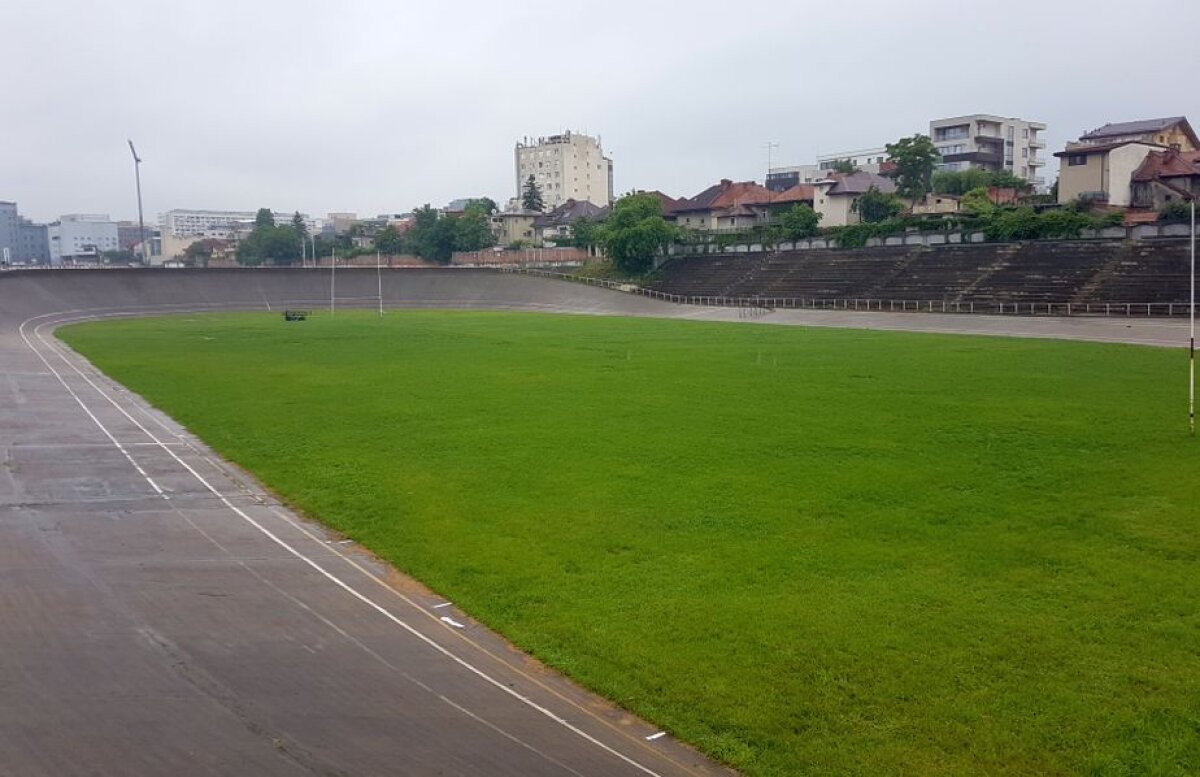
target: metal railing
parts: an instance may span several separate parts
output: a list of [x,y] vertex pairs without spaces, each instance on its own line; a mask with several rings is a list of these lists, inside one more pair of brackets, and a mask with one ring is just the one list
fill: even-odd
[[679,295],[643,287],[630,283],[535,269],[514,267],[500,269],[504,272],[538,276],[595,286],[643,296],[677,304],[766,310],[824,310],[837,311],[1052,316],[1166,317],[1187,315],[1189,307],[1186,302],[1025,302],[925,300],[877,298],[844,298],[699,295]]

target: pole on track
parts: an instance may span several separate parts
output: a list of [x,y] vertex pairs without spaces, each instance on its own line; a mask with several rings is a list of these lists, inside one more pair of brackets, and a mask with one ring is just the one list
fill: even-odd
[[382,319],[383,315],[383,301],[381,275],[381,252],[377,249],[377,285],[378,293],[379,315]]
[[1190,206],[1190,284],[1189,319],[1189,434],[1195,436],[1195,292],[1196,288],[1195,269],[1196,223],[1196,210],[1195,197],[1192,196]]
[[336,262],[335,249],[331,247],[331,275],[330,298],[330,312],[332,317],[335,313],[335,290],[336,268]]

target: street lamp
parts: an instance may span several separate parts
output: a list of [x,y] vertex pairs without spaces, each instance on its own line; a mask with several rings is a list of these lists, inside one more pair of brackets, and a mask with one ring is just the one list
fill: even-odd
[[139,158],[133,145],[132,140],[127,140],[135,165],[135,176],[137,193],[140,243],[141,243],[142,261],[143,265],[149,264],[145,231],[144,226],[142,200],[140,185],[140,165],[142,160]]

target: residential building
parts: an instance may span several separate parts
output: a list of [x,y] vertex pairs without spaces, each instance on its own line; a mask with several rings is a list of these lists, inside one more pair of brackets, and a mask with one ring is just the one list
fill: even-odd
[[[176,237],[208,237],[215,233],[235,234],[240,228],[253,225],[258,211],[237,211],[174,209],[159,215],[160,230],[165,235],[169,234]],[[276,223],[282,225],[291,223],[294,213],[280,212],[272,212]],[[300,214],[311,233],[318,225],[306,214]]]
[[550,242],[571,237],[573,224],[580,219],[587,219],[593,222],[603,220],[607,215],[610,208],[597,206],[589,202],[570,199],[556,208],[535,218],[533,225],[535,240],[541,243]]
[[1185,202],[1200,196],[1200,150],[1183,151],[1170,148],[1160,151],[1150,151],[1131,177],[1131,204],[1135,207],[1146,208],[1158,211],[1170,202]]
[[1027,181],[1039,190],[1044,189],[1046,181],[1042,169],[1047,161],[1038,153],[1046,146],[1041,134],[1046,130],[1046,123],[986,114],[974,114],[965,116],[933,120],[929,125],[929,135],[941,156],[940,170],[949,171],[978,169],[996,172],[1007,171]]
[[1133,140],[1124,140],[1106,144],[1090,143],[1068,144],[1067,150],[1053,154],[1060,159],[1058,202],[1065,204],[1081,197],[1113,206],[1127,207],[1132,204],[1131,178],[1151,152],[1167,150],[1164,146]]
[[36,224],[25,218],[21,218],[18,227],[17,247],[13,254],[13,261],[21,263],[49,264],[51,260],[50,254],[48,228],[46,224]]
[[860,170],[879,174],[888,157],[886,148],[879,147],[824,154],[817,156],[817,164],[772,168],[768,172],[765,184],[769,190],[780,192],[802,184],[811,184],[826,177],[833,170],[838,162],[849,160]]
[[119,250],[119,245],[117,224],[111,220],[107,214],[69,214],[61,217],[58,221],[48,225],[48,238],[51,264],[80,261],[97,261],[103,252]]
[[497,240],[497,245],[503,247],[520,243],[531,245],[535,242],[536,236],[534,228],[534,221],[543,214],[537,211],[519,210],[494,213],[490,218],[491,229]]
[[854,209],[854,201],[873,187],[884,193],[893,193],[897,190],[894,182],[889,178],[865,171],[860,171],[852,174],[834,174],[827,178],[814,183],[814,210],[821,215],[820,227],[843,226],[860,222],[859,214]]
[[765,187],[772,191],[781,192],[803,183],[812,183],[825,175],[819,166],[814,164],[797,166],[775,167],[769,169],[765,181]]
[[600,206],[608,206],[613,200],[612,160],[604,155],[600,138],[568,131],[562,134],[533,139],[527,138],[515,145],[515,169],[517,200],[521,199],[527,181],[531,175],[541,191],[544,206],[547,210],[555,208],[571,199],[588,202]]
[[1100,128],[1084,134],[1078,140],[1067,145],[1068,151],[1077,146],[1098,145],[1109,145],[1133,141],[1175,149],[1184,152],[1200,150],[1200,141],[1185,116],[1172,117],[1107,124]]
[[768,222],[777,210],[802,202],[813,203],[813,186],[806,184],[797,185],[781,192],[776,192],[758,184],[754,181],[734,182],[729,179],[724,179],[694,197],[677,201],[669,213],[663,213],[674,219],[676,224],[686,229],[713,231],[744,229]]
[[20,222],[16,202],[0,201],[0,261],[7,261],[11,262],[16,260],[15,254],[19,240],[19,228]]

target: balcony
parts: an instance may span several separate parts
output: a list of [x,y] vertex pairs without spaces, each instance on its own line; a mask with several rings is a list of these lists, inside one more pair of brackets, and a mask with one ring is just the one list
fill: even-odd
[[1032,149],[1043,149],[1047,147],[1045,141],[1038,139],[1032,139],[1028,141],[1028,146]]
[[997,153],[991,153],[984,151],[975,151],[962,153],[944,155],[941,160],[946,163],[955,162],[968,162],[978,164],[984,164],[999,165],[1001,162],[1001,155]]
[[1039,158],[1029,158],[1027,161],[1028,165],[1034,167],[1040,167],[1046,165],[1046,160]]

